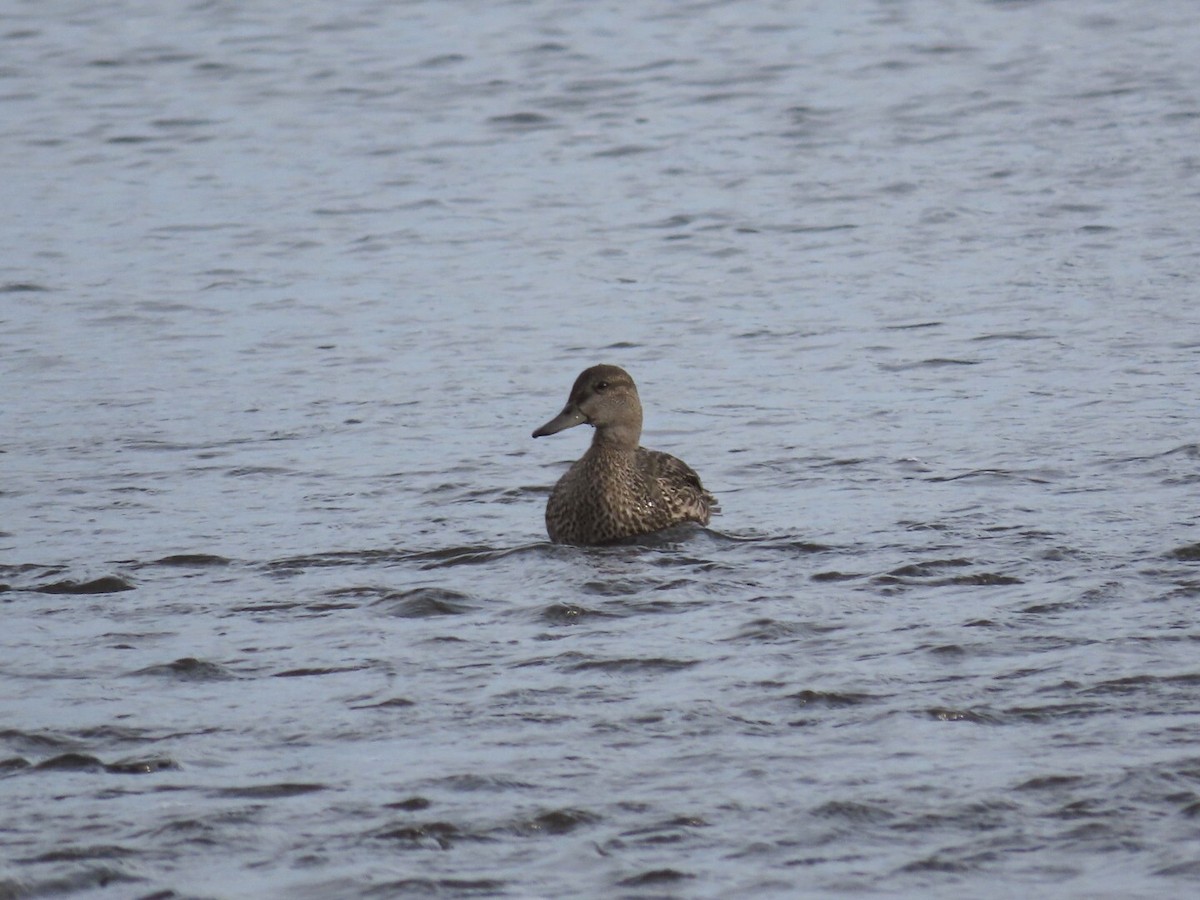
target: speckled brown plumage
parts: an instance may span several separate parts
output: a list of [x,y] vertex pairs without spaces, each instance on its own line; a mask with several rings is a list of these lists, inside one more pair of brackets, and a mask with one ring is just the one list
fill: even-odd
[[546,527],[552,541],[573,544],[601,544],[650,533],[690,521],[707,526],[716,501],[703,487],[698,475],[686,463],[668,454],[639,447],[643,413],[633,379],[617,366],[600,365],[585,370],[576,381],[567,404],[559,415],[533,433],[536,438],[587,422],[596,428],[590,449],[563,475],[551,493],[546,509]]

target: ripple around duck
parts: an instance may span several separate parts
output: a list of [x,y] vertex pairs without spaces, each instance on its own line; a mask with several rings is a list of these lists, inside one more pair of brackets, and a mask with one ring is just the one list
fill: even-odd
[[334,551],[287,557],[257,564],[261,569],[274,576],[285,578],[297,577],[316,569],[347,567],[375,567],[395,565],[415,564],[415,568],[425,570],[456,567],[462,565],[482,565],[512,556],[553,554],[569,549],[547,544],[533,544],[514,547],[458,546],[427,550],[415,550],[397,549]]

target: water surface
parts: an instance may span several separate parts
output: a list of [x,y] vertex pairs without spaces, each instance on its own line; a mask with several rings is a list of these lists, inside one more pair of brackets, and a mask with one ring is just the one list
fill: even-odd
[[[1198,383],[1200,9],[1183,1],[622,4],[497,3],[83,4],[18,4],[0,13],[0,384],[0,601],[0,795],[4,896],[399,897],[1189,896],[1200,878]],[[560,409],[577,371],[600,360],[625,366],[640,383],[648,445],[686,458],[723,505],[712,526],[629,547],[586,549],[549,545],[541,518],[550,485],[587,444],[586,428],[534,443],[528,433]]]

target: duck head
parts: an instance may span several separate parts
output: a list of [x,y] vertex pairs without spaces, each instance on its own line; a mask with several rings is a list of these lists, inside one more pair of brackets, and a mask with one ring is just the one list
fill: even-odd
[[592,444],[637,449],[642,429],[642,410],[636,387],[630,375],[619,367],[611,365],[597,365],[583,371],[575,381],[566,405],[557,416],[533,432],[534,438],[552,434],[585,423],[595,426],[596,432]]

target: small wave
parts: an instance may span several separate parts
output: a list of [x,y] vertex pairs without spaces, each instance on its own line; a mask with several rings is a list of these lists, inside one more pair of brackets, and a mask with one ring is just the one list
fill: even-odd
[[135,589],[134,585],[119,576],[103,576],[99,578],[81,582],[70,580],[65,580],[28,589],[38,593],[76,595],[110,593],[130,591]]
[[379,883],[363,892],[364,897],[392,898],[399,897],[466,897],[470,896],[489,897],[503,896],[509,886],[503,881],[492,879],[422,878],[407,878],[399,880]]
[[190,553],[165,556],[145,564],[149,566],[182,567],[208,567],[227,566],[232,564],[231,560],[222,556],[202,553]]
[[973,470],[955,475],[944,475],[932,476],[924,480],[933,483],[941,483],[965,480],[986,479],[991,479],[1001,482],[1013,480],[1037,484],[1053,484],[1055,480],[1045,474],[1037,474],[1015,471],[989,468]]
[[582,671],[595,670],[615,672],[634,671],[676,671],[690,668],[698,664],[699,660],[683,660],[667,658],[620,658],[603,660],[584,660],[568,666],[571,671]]
[[149,774],[166,770],[178,769],[179,765],[172,759],[165,757],[159,757],[140,759],[126,759],[107,764],[93,755],[75,752],[70,752],[52,757],[32,766],[35,771],[80,771],[84,772],[99,771],[116,774]]
[[1200,543],[1186,545],[1173,549],[1166,555],[1170,558],[1187,561],[1196,561],[1200,560]]
[[848,692],[830,692],[805,689],[789,695],[785,698],[805,707],[822,707],[836,709],[857,706],[877,702],[882,699],[871,694]]
[[305,667],[274,673],[271,677],[282,678],[307,677],[346,673],[371,669],[372,665],[358,665],[356,666]]
[[286,783],[219,788],[210,792],[210,796],[227,798],[248,799],[278,799],[304,795],[326,790],[329,786],[319,783]]
[[946,358],[930,358],[924,360],[908,363],[886,364],[879,364],[880,370],[888,372],[901,372],[919,369],[970,366],[979,365],[981,361],[977,360]]
[[350,706],[351,709],[374,709],[397,708],[404,708],[411,707],[416,705],[415,701],[404,697],[395,697],[373,703],[367,703]]
[[694,878],[694,875],[671,868],[664,868],[651,870],[621,880],[617,883],[623,887],[645,887],[655,885],[671,884]]
[[372,606],[385,615],[407,618],[423,618],[436,616],[459,615],[472,611],[479,606],[468,595],[448,589],[435,587],[421,587],[409,590],[389,592],[375,601]]
[[518,834],[529,836],[543,834],[557,835],[566,834],[586,825],[594,824],[601,821],[601,816],[587,811],[569,808],[545,811],[530,818],[521,820],[509,826],[505,829]]
[[965,722],[977,724],[1001,724],[1002,720],[1000,716],[992,713],[969,709],[965,709],[941,707],[933,707],[924,712],[928,717],[945,722]]
[[555,126],[555,121],[549,116],[533,112],[524,111],[511,114],[488,117],[487,122],[504,130],[519,131],[539,130]]
[[612,614],[592,610],[577,604],[563,603],[556,603],[541,609],[540,616],[544,621],[557,625],[575,625],[586,619],[600,617],[610,617]]
[[444,850],[449,848],[465,837],[464,833],[453,823],[435,821],[417,824],[404,824],[385,828],[374,833],[374,837],[381,840],[419,846],[433,847]]
[[976,562],[963,558],[932,560],[908,564],[872,578],[872,583],[880,585],[920,585],[936,587],[962,585],[989,586],[998,586],[1022,584],[1022,580],[1017,577],[988,571],[947,575],[944,570],[974,566]]
[[830,801],[815,808],[811,813],[820,818],[837,819],[857,824],[862,823],[877,823],[892,820],[896,817],[891,810],[875,805],[850,801]]
[[183,681],[213,681],[234,680],[237,676],[221,665],[187,656],[169,663],[153,665],[137,670],[131,674],[140,676],[163,677]]

